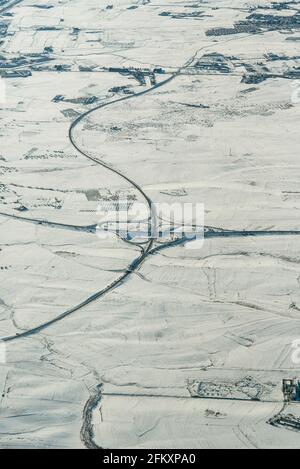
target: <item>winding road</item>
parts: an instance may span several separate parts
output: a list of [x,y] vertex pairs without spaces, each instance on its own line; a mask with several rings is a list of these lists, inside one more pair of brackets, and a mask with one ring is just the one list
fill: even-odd
[[[155,234],[158,230],[158,222],[155,212],[154,205],[151,199],[139,185],[139,184],[118,170],[101,161],[97,158],[88,154],[77,144],[74,131],[81,122],[93,113],[105,107],[111,106],[130,99],[135,99],[146,95],[161,87],[165,86],[179,76],[182,71],[191,65],[201,50],[212,46],[208,45],[197,50],[195,54],[182,66],[180,67],[172,74],[164,80],[138,93],[115,99],[97,106],[85,112],[77,118],[72,123],[69,129],[69,139],[74,148],[84,157],[117,175],[129,184],[139,192],[146,202],[149,208],[149,232]],[[130,263],[124,273],[109,285],[88,297],[81,303],[65,311],[51,320],[34,327],[29,330],[6,337],[0,338],[4,342],[11,342],[19,339],[28,337],[38,333],[70,315],[78,311],[97,300],[121,285],[134,273],[136,272],[151,253],[156,240],[154,235],[141,250],[141,254]],[[46,225],[56,228],[73,229],[79,229],[83,231],[92,231],[96,228],[94,226],[84,227],[78,227],[51,222],[43,220],[29,219],[24,217],[20,217],[2,212],[1,215],[37,224]],[[167,243],[169,247],[173,243]],[[15,5],[11,3],[11,8]],[[179,244],[175,240],[175,244]]]
[[[99,105],[83,113],[73,121],[70,127],[68,136],[71,143],[79,154],[118,176],[128,183],[139,192],[148,205],[149,211],[149,232],[153,234],[152,238],[142,246],[140,244],[141,254],[130,263],[124,273],[111,283],[102,289],[94,293],[79,304],[63,312],[51,320],[45,322],[26,331],[2,338],[0,338],[3,342],[11,342],[19,339],[28,337],[38,333],[94,302],[123,284],[126,280],[140,268],[149,255],[153,254],[163,249],[188,241],[187,239],[181,239],[155,246],[157,240],[158,224],[153,202],[150,198],[137,182],[121,172],[83,150],[76,141],[75,135],[75,131],[79,124],[92,114],[99,110],[128,100],[140,98],[158,89],[167,85],[174,80],[195,61],[200,51],[215,47],[220,44],[212,43],[198,49],[185,63],[164,80],[140,92],[115,99]],[[205,238],[220,237],[232,237],[294,235],[300,235],[300,231],[261,231],[229,230],[211,227],[205,227],[204,232]],[[28,222],[53,228],[72,230],[92,233],[96,233],[96,225],[84,226],[78,226],[52,222],[45,220],[32,219],[0,211],[0,215],[21,221]],[[8,11],[23,0],[8,4],[0,13]],[[224,42],[229,42],[236,39],[230,39]],[[124,238],[123,242],[128,242]]]
[[[138,191],[149,207],[149,232],[158,233],[158,220],[155,213],[153,201],[138,183],[125,174],[86,152],[79,145],[76,140],[75,131],[84,120],[100,109],[131,99],[138,99],[168,84],[179,76],[181,72],[192,64],[200,51],[218,45],[213,43],[201,48],[182,66],[164,80],[138,93],[119,98],[97,106],[80,115],[70,126],[68,137],[75,150],[84,157],[118,176],[132,187]],[[3,342],[10,342],[31,336],[40,332],[94,302],[120,286],[139,269],[148,257],[162,249],[185,242],[186,238],[156,246],[157,237],[153,236],[144,246],[140,246],[141,252],[127,267],[124,273],[107,286],[91,295],[79,304],[74,306],[52,319],[24,332],[2,338]],[[81,431],[81,439],[87,448],[100,448],[94,441],[93,422],[93,413],[101,401],[101,385],[98,385],[92,393],[83,410],[83,425]],[[295,230],[279,231],[257,231],[229,230],[210,227],[205,227],[205,238],[222,237],[272,236],[295,235],[300,235],[300,231]],[[52,228],[80,231],[91,233],[96,233],[96,225],[82,226],[69,225],[45,220],[32,219],[16,215],[0,212],[0,215],[10,218],[39,225],[48,226]],[[1,15],[23,1],[18,0],[9,3],[0,10]]]

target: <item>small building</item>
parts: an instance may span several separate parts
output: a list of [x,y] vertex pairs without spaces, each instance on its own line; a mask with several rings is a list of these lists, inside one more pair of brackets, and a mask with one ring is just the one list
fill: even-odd
[[300,380],[293,378],[295,379],[283,379],[282,390],[284,396],[284,400],[288,402],[293,401],[299,401],[300,403]]

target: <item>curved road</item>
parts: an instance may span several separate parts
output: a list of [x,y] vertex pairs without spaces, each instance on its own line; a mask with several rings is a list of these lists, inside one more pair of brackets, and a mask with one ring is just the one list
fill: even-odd
[[[43,323],[29,330],[9,336],[0,339],[4,342],[11,342],[23,338],[31,336],[38,333],[75,312],[80,310],[118,287],[122,284],[134,273],[135,273],[150,254],[155,242],[155,234],[157,231],[157,220],[153,204],[151,199],[135,181],[131,179],[120,171],[111,167],[107,164],[90,155],[80,148],[76,141],[74,133],[77,126],[87,117],[98,110],[118,103],[143,96],[161,87],[166,85],[176,78],[180,74],[182,70],[186,68],[194,61],[200,50],[210,47],[210,44],[199,49],[187,62],[171,75],[161,82],[156,84],[149,88],[138,93],[119,98],[97,106],[79,116],[71,125],[69,131],[69,139],[75,149],[83,156],[110,171],[116,174],[128,183],[138,191],[146,201],[149,208],[149,228],[152,236],[148,243],[142,249],[142,253],[130,263],[124,274],[103,289],[93,294],[79,304],[65,311],[51,320]],[[32,220],[12,215],[8,215],[13,218],[17,218],[39,224],[49,225],[53,227],[69,228],[71,226],[39,220]],[[94,227],[86,227],[90,232]],[[76,229],[76,227],[71,228]]]
[[[9,342],[35,334],[43,330],[66,317],[90,304],[119,286],[131,275],[136,272],[150,254],[163,248],[164,246],[154,248],[155,236],[158,226],[158,222],[151,199],[138,184],[120,171],[111,167],[107,164],[90,155],[78,146],[75,136],[75,130],[80,123],[91,114],[102,108],[113,105],[120,102],[140,97],[149,93],[156,89],[166,85],[176,78],[181,72],[185,68],[192,64],[201,49],[205,49],[212,46],[212,44],[199,49],[186,63],[170,76],[161,82],[147,89],[135,94],[116,99],[100,105],[84,113],[75,120],[71,125],[69,131],[69,139],[75,149],[83,156],[119,176],[137,190],[148,204],[149,210],[149,228],[154,235],[146,244],[142,250],[140,256],[134,259],[128,266],[124,274],[119,277],[109,285],[89,297],[81,303],[67,310],[55,318],[27,331],[11,336],[3,338],[2,341]],[[81,438],[86,447],[91,448],[99,448],[94,439],[93,422],[92,424],[93,412],[100,402],[102,385],[98,385],[95,390],[87,402],[83,411],[83,425],[81,431]],[[286,234],[291,235],[300,234],[300,231],[280,231],[274,232],[240,231],[220,230],[213,228],[207,228],[206,233],[206,237],[216,237],[220,236],[227,237],[235,236],[280,235]],[[1,215],[42,225],[46,225],[54,228],[58,228],[85,231],[95,233],[95,225],[82,227],[27,218],[14,215],[5,214],[0,212]],[[9,3],[0,10],[0,15],[8,11],[15,6],[23,1],[21,0],[16,0]],[[179,243],[183,240],[178,240],[172,243],[167,243],[167,247]]]
[[[5,342],[9,342],[36,334],[73,313],[79,310],[93,302],[119,286],[140,267],[148,256],[155,242],[155,238],[151,238],[143,250],[141,255],[132,261],[127,268],[124,274],[122,275],[109,285],[103,289],[95,293],[79,304],[67,310],[53,319],[37,326],[27,331],[15,335],[2,338],[1,340]],[[76,142],[74,132],[76,128],[87,116],[100,109],[119,102],[147,94],[153,90],[166,84],[177,76],[179,71],[159,84],[152,87],[139,93],[114,100],[96,107],[84,113],[75,120],[71,125],[69,131],[69,139],[76,150],[85,157],[119,176],[139,191],[148,204],[150,215],[149,220],[151,233],[156,232],[156,217],[153,208],[152,201],[137,183],[119,171],[112,168],[103,162],[83,151]],[[44,221],[34,220],[34,222],[42,224],[48,224]],[[65,227],[68,225],[55,224],[51,224],[56,226]]]
[[[99,105],[85,112],[77,118],[71,125],[69,131],[69,139],[74,148],[83,156],[117,175],[127,182],[139,192],[146,202],[149,208],[149,228],[152,236],[142,249],[141,254],[130,263],[124,273],[109,285],[93,294],[77,305],[65,311],[51,320],[43,323],[27,331],[0,339],[5,342],[9,342],[36,334],[75,312],[80,310],[118,287],[123,283],[135,272],[136,272],[150,254],[163,248],[162,246],[153,250],[158,230],[158,221],[155,212],[152,200],[136,182],[118,170],[90,155],[86,152],[77,144],[74,131],[83,120],[93,113],[101,109],[127,100],[141,97],[150,93],[155,90],[168,84],[181,74],[181,72],[192,64],[201,50],[204,50],[218,45],[218,43],[212,43],[198,49],[191,58],[188,59],[186,63],[177,69],[174,73],[164,80],[141,92],[116,99]],[[300,234],[300,231],[254,232],[222,230],[207,227],[205,235],[209,237],[249,236],[266,235]],[[11,215],[0,212],[1,215],[42,225],[46,225],[54,228],[58,228],[85,231],[94,233],[96,228],[94,225],[82,227],[22,217],[15,215]],[[0,11],[0,14],[7,11],[22,1],[22,0],[12,2]],[[178,240],[171,243],[167,243],[166,248],[184,241],[185,240]],[[225,42],[228,42],[235,39],[231,39]]]

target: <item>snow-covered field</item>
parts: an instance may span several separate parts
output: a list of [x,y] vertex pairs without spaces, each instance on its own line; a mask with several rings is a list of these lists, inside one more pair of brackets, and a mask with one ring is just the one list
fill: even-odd
[[[0,341],[0,439],[0,448],[58,448],[83,447],[128,448],[299,448],[300,430],[268,422],[283,408],[282,379],[300,377],[300,358],[294,341],[300,341],[300,165],[299,161],[300,73],[300,1],[192,0],[115,0],[111,5],[101,0],[25,0],[18,2],[0,1],[0,84],[5,93],[0,102]],[[121,197],[138,202],[205,204],[205,240],[199,245],[161,238],[140,245],[112,236],[105,238],[97,236],[95,227],[99,221],[99,204],[112,203]],[[300,403],[287,405],[282,414],[292,414],[299,421]],[[200,382],[209,394],[194,396]]]

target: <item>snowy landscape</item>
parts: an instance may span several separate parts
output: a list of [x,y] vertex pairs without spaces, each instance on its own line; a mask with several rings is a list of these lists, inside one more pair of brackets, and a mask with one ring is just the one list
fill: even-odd
[[[241,449],[300,448],[300,341],[300,149],[299,130],[300,108],[300,0],[110,0],[0,0],[0,448],[114,448]],[[188,221],[188,229],[165,212],[170,206],[199,208]],[[283,380],[295,380],[295,394],[283,393]],[[109,216],[129,212],[129,220],[110,220]]]

